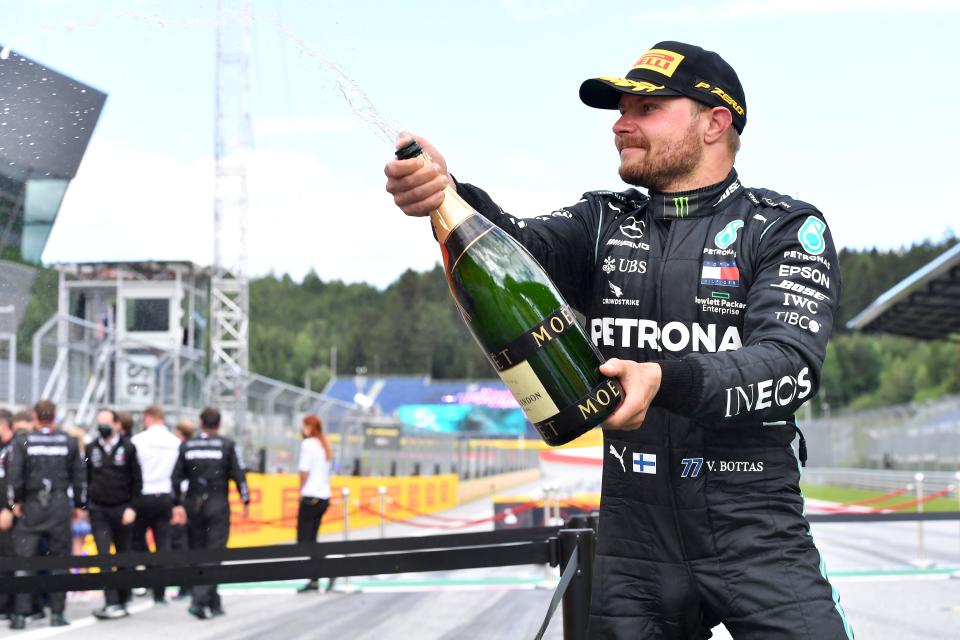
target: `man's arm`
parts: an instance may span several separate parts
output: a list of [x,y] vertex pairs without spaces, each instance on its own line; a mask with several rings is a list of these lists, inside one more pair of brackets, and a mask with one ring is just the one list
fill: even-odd
[[73,496],[75,509],[82,509],[86,507],[87,501],[88,476],[84,457],[80,451],[79,440],[75,437],[68,437],[68,468],[69,480],[73,489]]
[[[384,169],[388,178],[386,190],[394,196],[395,203],[407,216],[427,216],[443,202],[443,188],[449,184],[478,212],[518,240],[540,263],[568,301],[578,309],[585,309],[592,266],[596,259],[596,245],[599,226],[597,204],[584,199],[572,206],[535,218],[515,218],[504,212],[483,190],[465,183],[457,183],[448,172],[445,159],[426,139],[414,136],[431,160],[427,163],[423,157],[390,161]],[[401,145],[409,140],[408,136],[400,141]]]
[[171,475],[171,479],[173,502],[175,506],[180,506],[183,500],[181,489],[183,481],[187,480],[185,453],[186,447],[186,443],[181,443],[179,450],[178,457]]
[[131,441],[129,445],[130,449],[130,454],[129,461],[132,484],[132,495],[135,502],[142,495],[143,483],[142,468],[139,459],[137,448]]
[[228,448],[228,471],[229,477],[233,479],[245,508],[245,515],[246,517],[250,499],[249,491],[246,479],[246,470],[244,465],[242,456],[239,451],[239,445],[233,442]]

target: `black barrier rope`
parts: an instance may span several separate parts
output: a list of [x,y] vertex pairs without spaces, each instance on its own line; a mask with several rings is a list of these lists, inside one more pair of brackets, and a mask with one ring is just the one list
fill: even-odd
[[554,614],[578,569],[578,548],[575,546],[568,560],[566,568],[563,572],[559,583],[554,593],[542,624],[534,640],[541,640]]
[[[477,533],[323,543],[149,554],[129,553],[106,556],[83,556],[19,559],[2,559],[0,569],[61,571],[78,566],[97,566],[106,570],[99,573],[17,576],[0,580],[0,593],[47,591],[76,591],[109,588],[122,588],[281,580],[302,578],[337,577],[539,564],[557,564],[554,541],[559,530],[553,526]],[[153,567],[145,570],[110,571],[111,567],[133,568],[145,556]],[[203,558],[198,561],[187,561],[185,555]]]
[[37,570],[63,570],[88,567],[110,568],[163,567],[175,567],[227,561],[295,560],[307,557],[385,553],[436,548],[462,547],[544,540],[558,535],[559,527],[532,527],[468,533],[440,534],[416,537],[378,538],[358,540],[213,549],[201,549],[155,552],[128,552],[110,555],[103,555],[18,558],[8,557],[0,558],[0,571]]

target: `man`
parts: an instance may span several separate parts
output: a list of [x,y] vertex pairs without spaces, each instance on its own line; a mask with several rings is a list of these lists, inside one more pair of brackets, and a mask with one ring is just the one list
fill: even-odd
[[[70,554],[71,530],[71,492],[75,511],[79,512],[86,504],[86,490],[84,464],[76,438],[70,437],[55,427],[56,405],[48,399],[36,402],[33,418],[38,428],[33,432],[17,431],[11,451],[9,480],[13,503],[13,513],[18,519],[13,535],[14,549],[17,556],[23,558],[36,557],[41,539],[46,539],[49,556],[66,556]],[[32,608],[30,594],[17,594],[11,629],[23,629]],[[50,593],[51,626],[58,627],[70,624],[64,617],[65,593]],[[17,575],[29,575],[24,571]]]
[[[11,502],[8,496],[8,483],[7,479],[8,457],[14,435],[13,424],[13,414],[5,409],[0,409],[0,558],[14,556],[12,533],[14,521]],[[0,620],[7,620],[14,614],[12,594],[0,593]],[[2,573],[0,578],[10,574]]]
[[[387,164],[387,188],[406,215],[425,215],[442,202],[441,188],[448,183],[472,206],[518,240],[541,262],[572,306],[583,312],[592,341],[608,359],[600,372],[621,379],[623,402],[604,424],[604,452],[615,451],[633,466],[606,456],[590,627],[590,638],[708,638],[711,628],[722,621],[735,638],[852,638],[852,633],[809,532],[799,488],[799,465],[790,445],[796,434],[794,412],[815,393],[840,291],[840,275],[835,249],[822,214],[811,205],[768,190],[743,187],[732,166],[746,122],[746,99],[736,72],[717,54],[688,44],[662,41],[638,59],[625,78],[605,77],[584,81],[579,96],[589,106],[621,111],[613,126],[622,180],[650,191],[589,192],[576,204],[538,219],[517,220],[504,213],[482,189],[452,180],[440,153],[420,139],[433,164],[417,158]],[[799,458],[806,458],[802,435]]]
[[[207,406],[200,414],[201,430],[200,436],[184,442],[180,445],[179,454],[171,479],[175,494],[175,519],[181,520],[186,516],[189,544],[191,549],[225,549],[229,537],[230,513],[228,494],[228,481],[233,479],[244,505],[244,517],[248,516],[249,496],[243,459],[236,444],[229,438],[219,435],[221,417],[218,410]],[[200,620],[224,614],[216,585],[199,585],[192,588],[192,601],[188,611]],[[184,480],[188,482],[185,499],[181,494],[180,489]]]
[[[189,549],[185,517],[181,511],[182,520],[175,517],[171,520],[170,535],[170,549],[176,551]],[[186,442],[194,436],[195,426],[191,420],[184,419],[175,424],[174,434],[178,440],[178,449],[180,442]],[[182,600],[188,598],[190,594],[189,587],[181,585],[173,599]],[[187,482],[185,480],[182,487],[173,489],[182,493],[186,490]]]
[[[157,552],[169,551],[171,547],[171,523],[174,491],[170,480],[178,457],[181,441],[167,429],[164,421],[165,413],[159,405],[151,405],[144,411],[143,418],[144,430],[132,437],[132,441],[137,449],[143,474],[143,492],[137,503],[137,516],[133,533],[134,549],[147,552],[146,533],[149,528],[152,533]],[[160,586],[153,589],[154,602],[161,604],[165,602],[165,587]]]
[[[102,555],[110,555],[112,544],[118,554],[131,550],[132,525],[136,516],[134,506],[140,498],[143,482],[136,446],[125,436],[116,412],[109,409],[101,409],[97,415],[96,433],[86,447],[88,498],[88,509],[92,531],[98,553]],[[125,605],[131,596],[128,589],[121,590],[109,588],[105,590],[105,604],[103,608],[93,611],[93,615],[100,619],[115,619],[129,615]]]

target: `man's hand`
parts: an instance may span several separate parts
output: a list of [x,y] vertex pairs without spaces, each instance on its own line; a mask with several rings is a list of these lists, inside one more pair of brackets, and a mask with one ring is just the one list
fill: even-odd
[[387,177],[386,189],[394,198],[395,203],[407,216],[425,216],[440,206],[444,199],[443,192],[444,187],[454,182],[447,173],[446,162],[441,154],[428,142],[423,138],[409,134],[402,134],[397,144],[397,148],[404,146],[412,139],[417,141],[431,160],[429,164],[422,156],[406,160],[391,160],[385,167],[384,171]]
[[11,510],[3,507],[0,511],[0,531],[6,531],[12,528],[13,524],[14,518],[13,514]]
[[121,521],[122,525],[127,526],[131,524],[135,521],[136,517],[136,513],[134,509],[130,507],[126,507],[123,512]]
[[22,503],[14,503],[12,510],[13,515],[18,519],[22,518]]
[[84,509],[80,508],[76,508],[72,509],[72,518],[78,520],[83,518],[85,513],[86,513]]
[[187,520],[186,512],[183,506],[179,505],[173,507],[172,512],[170,523],[174,525],[181,525],[186,524]]
[[621,404],[615,412],[603,422],[603,426],[607,428],[629,430],[639,429],[645,419],[647,411],[660,386],[662,372],[659,365],[654,363],[639,363],[634,361],[611,358],[598,369],[605,376],[618,378],[623,388],[624,396]]

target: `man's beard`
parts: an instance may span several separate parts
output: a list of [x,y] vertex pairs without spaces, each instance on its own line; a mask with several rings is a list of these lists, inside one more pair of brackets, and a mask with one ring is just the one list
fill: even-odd
[[667,191],[679,180],[692,173],[702,159],[703,147],[694,121],[681,137],[662,144],[656,155],[651,154],[649,140],[632,140],[628,137],[617,139],[618,150],[628,146],[640,146],[646,150],[643,159],[621,164],[618,172],[622,180],[629,184],[655,191]]

